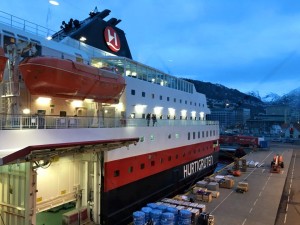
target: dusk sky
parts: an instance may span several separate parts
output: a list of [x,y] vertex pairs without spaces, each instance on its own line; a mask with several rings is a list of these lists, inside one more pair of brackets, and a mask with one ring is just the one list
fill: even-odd
[[106,19],[113,17],[123,20],[117,26],[125,31],[134,60],[138,61],[161,70],[174,76],[221,84],[227,87],[237,89],[243,92],[258,91],[262,97],[271,92],[283,95],[300,86],[300,0],[261,0],[257,1],[249,0],[100,0],[57,0],[60,4],[56,6],[49,4],[48,0],[0,0],[0,10],[46,27],[57,32],[63,20],[67,21],[71,18],[81,20],[85,19],[92,10],[97,6],[98,10],[110,9],[111,13]]

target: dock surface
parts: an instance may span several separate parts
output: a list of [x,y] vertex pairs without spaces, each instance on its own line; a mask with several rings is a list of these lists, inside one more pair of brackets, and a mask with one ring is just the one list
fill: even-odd
[[[272,144],[269,149],[259,150],[255,152],[251,153],[244,157],[248,161],[252,160],[264,165],[257,167],[247,167],[247,171],[242,173],[241,177],[234,177],[235,183],[234,188],[230,189],[220,188],[220,196],[211,202],[206,204],[206,210],[215,216],[215,224],[230,225],[263,225],[300,224],[299,219],[300,205],[300,156],[298,164],[296,162],[300,152],[300,146],[284,144]],[[271,163],[275,154],[283,154],[284,168],[278,173],[270,173]],[[239,193],[234,190],[240,180],[249,183],[249,191],[244,193]]]

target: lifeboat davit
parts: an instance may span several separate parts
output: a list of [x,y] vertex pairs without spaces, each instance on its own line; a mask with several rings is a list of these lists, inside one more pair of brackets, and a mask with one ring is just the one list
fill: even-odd
[[5,57],[5,54],[3,48],[0,48],[0,82],[2,82],[5,68],[6,67],[6,63],[8,59],[9,58]]
[[119,74],[112,70],[105,69],[101,69],[81,63],[69,60],[50,57],[35,57],[31,58],[29,57],[20,63],[19,68],[26,85],[32,95],[40,95],[84,100],[85,98],[89,99],[93,99],[98,102],[109,103],[118,103],[121,95],[125,87],[125,79]]

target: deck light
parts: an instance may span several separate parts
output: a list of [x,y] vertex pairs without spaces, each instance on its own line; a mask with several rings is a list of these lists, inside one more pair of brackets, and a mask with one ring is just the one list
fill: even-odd
[[204,112],[200,112],[200,119],[203,120],[204,118]]
[[22,112],[24,113],[22,114],[30,114],[30,109],[26,108],[25,109],[24,108]]
[[37,103],[41,105],[46,105],[50,104],[51,98],[43,97],[38,97],[37,99]]
[[83,101],[79,100],[73,100],[71,104],[74,108],[82,107],[83,105]]
[[82,42],[86,41],[86,37],[82,36],[82,38],[81,36],[79,40]]

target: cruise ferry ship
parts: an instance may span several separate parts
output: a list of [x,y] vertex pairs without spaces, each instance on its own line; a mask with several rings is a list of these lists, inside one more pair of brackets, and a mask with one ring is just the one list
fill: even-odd
[[76,209],[62,216],[63,224],[78,224],[77,221],[92,221],[96,224],[111,225],[126,224],[132,220],[132,213],[149,203],[183,191],[196,181],[212,173],[217,166],[219,150],[219,122],[206,120],[206,115],[210,113],[205,95],[197,92],[193,84],[133,60],[124,31],[117,27],[121,20],[114,18],[106,19],[111,13],[107,9],[100,12],[92,11],[84,21],[70,20],[63,21],[60,31],[50,34],[48,29],[0,11],[0,94],[0,216],[4,224],[16,225],[49,224],[38,220],[42,213],[72,202],[76,203]]

